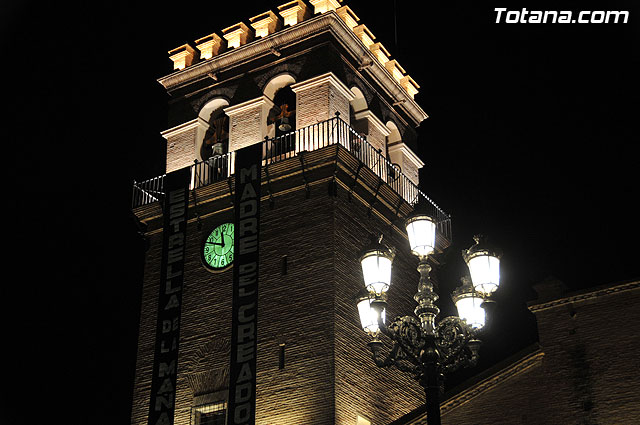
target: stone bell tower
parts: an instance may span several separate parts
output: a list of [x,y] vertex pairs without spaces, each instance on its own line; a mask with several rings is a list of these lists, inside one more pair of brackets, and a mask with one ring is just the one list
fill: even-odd
[[[354,299],[363,283],[357,254],[371,234],[383,234],[386,241],[398,248],[389,296],[391,316],[411,309],[417,273],[414,257],[409,254],[402,221],[421,197],[426,201],[438,223],[437,250],[450,245],[450,218],[418,188],[418,171],[424,164],[415,153],[418,141],[415,129],[427,116],[413,99],[420,88],[349,7],[336,0],[296,0],[211,33],[169,52],[175,71],[159,79],[170,95],[169,128],[162,133],[167,142],[166,175],[134,183],[133,210],[144,225],[149,243],[144,274],[141,320],[131,424],[163,423],[190,424],[244,424],[241,413],[229,411],[230,358],[243,353],[242,342],[256,343],[253,394],[236,391],[234,400],[254,397],[256,424],[385,424],[423,404],[423,389],[404,375],[375,367],[370,358],[366,335],[361,331]],[[234,266],[238,261],[238,229],[233,226],[239,207],[236,174],[236,157],[253,145],[259,153],[259,233],[255,242],[259,258],[255,286],[257,306],[241,318],[257,320],[246,333],[233,333]],[[176,175],[182,175],[183,193],[171,190]]]

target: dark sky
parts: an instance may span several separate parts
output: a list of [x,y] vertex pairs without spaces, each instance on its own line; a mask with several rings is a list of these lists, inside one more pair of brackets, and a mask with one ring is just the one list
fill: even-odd
[[[4,365],[7,372],[0,408],[3,424],[32,422],[36,403],[46,407],[46,416],[76,423],[126,423],[129,414],[143,250],[130,216],[131,183],[164,173],[165,144],[159,132],[166,128],[166,96],[156,79],[172,71],[167,51],[285,2],[254,2],[226,11],[216,2],[181,2],[176,6],[121,2],[20,2],[0,3],[0,43],[6,107],[3,117],[5,207],[12,213],[4,225],[11,235],[0,299],[5,306]],[[471,245],[473,233],[484,232],[503,250],[503,287],[499,305],[509,322],[495,331],[493,355],[499,358],[535,340],[535,327],[524,303],[535,296],[531,284],[554,275],[572,290],[636,278],[640,275],[637,263],[637,136],[640,15],[630,2],[559,2],[531,5],[509,4],[509,9],[574,10],[630,10],[629,24],[495,24],[495,9],[501,2],[396,2],[397,42],[394,33],[394,2],[345,1],[422,88],[416,99],[430,117],[419,127],[420,155],[427,164],[421,173],[422,189],[453,217],[454,244],[440,273],[446,290],[454,288],[465,269],[458,252]]]

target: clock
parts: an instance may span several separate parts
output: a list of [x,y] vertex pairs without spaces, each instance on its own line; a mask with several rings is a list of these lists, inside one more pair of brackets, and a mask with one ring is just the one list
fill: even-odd
[[202,252],[202,258],[205,265],[209,268],[216,271],[224,270],[232,264],[234,256],[234,223],[223,223],[213,229],[203,243]]

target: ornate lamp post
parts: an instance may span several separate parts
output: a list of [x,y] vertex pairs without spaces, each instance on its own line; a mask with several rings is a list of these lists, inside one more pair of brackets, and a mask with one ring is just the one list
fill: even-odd
[[[487,247],[483,237],[475,236],[476,245],[462,252],[472,278],[463,277],[461,286],[453,292],[452,297],[460,316],[450,316],[435,322],[439,312],[436,302],[439,298],[429,277],[431,269],[428,259],[435,247],[436,223],[430,216],[415,211],[407,220],[406,226],[411,252],[419,258],[417,269],[420,275],[417,292],[414,297],[418,304],[412,316],[397,317],[387,325],[385,319],[387,296],[386,292],[390,285],[391,266],[394,256],[394,250],[384,245],[381,236],[364,249],[360,257],[365,284],[358,299],[358,309],[363,329],[372,337],[369,346],[375,364],[379,367],[394,367],[412,375],[425,390],[428,424],[435,425],[441,424],[439,401],[444,375],[463,367],[473,366],[477,363],[480,341],[476,336],[485,323],[485,312],[482,305],[499,285],[499,257]],[[388,337],[392,343],[391,349],[384,353],[381,335]]]

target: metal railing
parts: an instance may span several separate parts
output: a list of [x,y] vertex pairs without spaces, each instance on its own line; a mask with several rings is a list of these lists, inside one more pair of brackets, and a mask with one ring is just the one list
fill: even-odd
[[[450,216],[439,207],[377,149],[367,142],[366,138],[360,135],[336,114],[334,118],[308,126],[274,138],[268,138],[263,141],[263,166],[293,157],[304,151],[312,151],[339,143],[364,165],[372,171],[410,204],[414,205],[422,198],[429,211],[436,220],[439,230],[449,241],[451,236]],[[196,162],[191,166],[191,190],[229,178],[234,172],[234,151],[226,154],[215,156],[204,161]],[[163,175],[141,182],[133,182],[133,204],[134,208],[160,200],[163,194]]]

